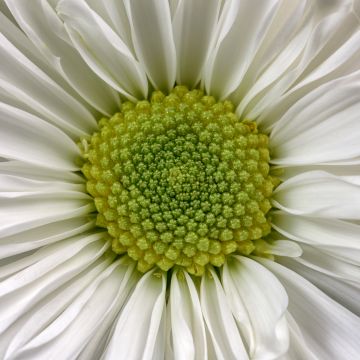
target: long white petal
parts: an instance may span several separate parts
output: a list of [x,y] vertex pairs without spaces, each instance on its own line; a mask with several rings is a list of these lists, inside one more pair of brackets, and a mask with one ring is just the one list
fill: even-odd
[[134,46],[137,57],[144,67],[148,77],[155,88],[160,90],[169,91],[174,85],[176,74],[176,53],[172,30],[169,4],[167,0],[125,0],[125,4],[130,23]]
[[360,110],[360,71],[348,78],[342,79],[332,84],[326,84],[307,95],[297,103],[277,122],[270,135],[270,140],[273,164],[284,165],[298,165],[335,162],[347,160],[360,156],[360,146],[358,140],[360,136],[360,125],[358,119],[358,114]]
[[159,360],[163,358],[164,350],[164,341],[158,342],[159,338],[164,340],[165,334],[161,329],[164,330],[162,323],[164,322],[165,306],[166,279],[164,273],[158,275],[152,271],[142,276],[126,305],[122,311],[116,324],[108,345],[101,359],[130,359]]
[[0,320],[0,332],[3,331],[25,312],[45,296],[53,291],[70,279],[80,273],[83,269],[100,256],[109,248],[110,244],[103,241],[104,234],[93,234],[95,235],[79,236],[46,247],[29,256],[0,268],[0,277],[8,276],[0,283]]
[[69,359],[77,357],[96,332],[97,328],[102,322],[107,320],[108,316],[114,317],[121,307],[132,288],[134,284],[133,267],[125,266],[120,262],[114,263],[101,273],[66,309],[62,314],[55,319],[38,334],[30,339],[31,340],[15,352],[15,358],[22,359],[29,357],[58,359],[69,358]]
[[271,216],[272,226],[282,234],[289,238],[302,243],[308,244],[320,249],[325,252],[330,253],[348,262],[359,263],[360,253],[360,244],[359,239],[360,225],[335,219],[326,219],[303,216],[298,216],[279,211],[280,212],[273,212]]
[[80,217],[55,222],[26,231],[3,237],[0,233],[0,259],[1,259],[24,253],[62,240],[67,238],[84,232],[94,228],[95,226],[95,219]]
[[63,0],[58,3],[57,9],[58,13],[65,23],[65,27],[74,45],[77,49],[84,60],[91,68],[94,72],[117,91],[133,100],[145,97],[147,96],[147,84],[146,75],[123,41],[99,15],[88,7],[85,2],[81,2],[72,0]]
[[37,165],[63,170],[76,170],[79,168],[75,165],[75,161],[80,155],[80,151],[74,142],[64,133],[56,127],[37,117],[28,113],[0,102],[0,122],[1,126],[0,139],[0,156],[28,162]]
[[240,334],[227,301],[226,296],[217,275],[213,269],[210,269],[210,272],[202,277],[201,284],[201,305],[204,317],[214,350],[216,359],[223,360],[236,360],[249,359]]
[[[7,2],[12,13],[23,30],[38,49],[38,54],[41,54],[55,71],[69,84],[71,89],[97,110],[108,115],[114,113],[119,104],[118,95],[90,70],[74,48],[66,34],[64,25],[57,16],[54,10],[48,2],[43,0],[35,0],[30,3],[16,0],[11,0]],[[31,53],[31,60],[33,56]]]
[[225,3],[220,20],[221,25],[217,36],[217,40],[212,51],[209,56],[204,75],[205,81],[205,85],[207,92],[221,98],[225,98],[236,89],[249,66],[253,57],[256,52],[265,33],[276,11],[279,1],[275,0],[246,0],[242,1],[238,0],[225,1]]
[[[293,259],[281,258],[278,262],[305,278],[337,302],[358,316],[360,316],[360,304],[358,300],[360,291],[359,276],[355,274],[357,283],[346,281],[338,274],[334,272],[330,272],[318,266],[318,264],[316,256],[312,262],[302,260],[304,259]],[[330,257],[328,259],[331,263],[334,259]],[[354,268],[358,273],[360,268]],[[315,249],[313,253],[317,253]]]
[[276,188],[273,194],[273,202],[275,206],[289,213],[300,215],[313,215],[318,217],[348,219],[360,219],[360,187],[339,177],[320,171],[312,171],[307,173],[301,174],[284,182]]
[[200,359],[207,359],[207,346],[206,341],[205,326],[198,294],[193,281],[189,275],[185,272],[175,270],[172,275],[171,282],[169,303],[170,308],[171,338],[173,355],[175,360]]
[[289,344],[287,323],[284,315],[288,305],[288,300],[286,292],[281,284],[274,275],[261,265],[255,261],[251,259],[239,256],[233,256],[228,261],[223,268],[222,280],[226,296],[228,300],[234,316],[238,323],[249,348],[250,358],[255,359],[275,359],[283,354],[287,351]]
[[93,116],[86,107],[65,91],[27,58],[12,44],[0,33],[0,56],[2,63],[0,70],[0,88],[4,89],[13,96],[19,98],[28,106],[44,116],[44,118],[55,124],[73,136],[78,137],[93,132],[96,128],[96,122]]
[[360,318],[353,314],[348,310],[335,302],[306,280],[292,271],[272,261],[263,259],[258,260],[276,275],[284,286],[289,297],[289,311],[295,320],[309,349],[320,359],[343,359],[356,360],[360,352],[360,334],[358,330],[360,327]]
[[199,82],[202,69],[211,45],[218,18],[220,7],[220,2],[216,0],[201,0],[197,1],[187,0],[181,0],[176,8],[176,11],[173,18],[173,28],[177,57],[177,75],[176,79],[178,84],[188,85],[191,89]]

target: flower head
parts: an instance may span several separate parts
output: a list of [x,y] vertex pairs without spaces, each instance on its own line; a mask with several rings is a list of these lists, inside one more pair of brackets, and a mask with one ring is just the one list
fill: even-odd
[[0,0],[0,234],[0,359],[356,359],[360,351],[359,264],[360,205],[359,172],[360,146],[360,29],[358,1],[255,0],[127,0],[121,1],[59,0]]

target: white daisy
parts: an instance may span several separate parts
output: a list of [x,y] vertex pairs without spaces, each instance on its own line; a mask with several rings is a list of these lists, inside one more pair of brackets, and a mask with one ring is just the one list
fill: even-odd
[[360,2],[356,0],[103,0],[0,0],[0,246],[0,359],[281,359],[358,360],[360,352],[360,256],[360,114]]

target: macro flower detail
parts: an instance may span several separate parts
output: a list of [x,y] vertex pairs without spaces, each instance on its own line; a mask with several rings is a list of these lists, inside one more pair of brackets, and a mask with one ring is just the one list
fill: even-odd
[[236,252],[245,255],[256,253],[256,242],[270,233],[271,227],[267,214],[271,207],[270,198],[276,179],[269,175],[269,163],[268,136],[258,133],[256,123],[245,121],[241,123],[233,112],[233,105],[229,102],[220,102],[198,90],[188,91],[185,87],[177,86],[167,97],[160,92],[153,92],[150,102],[142,100],[135,105],[129,102],[122,105],[121,112],[109,119],[103,118],[99,124],[100,129],[89,140],[83,139],[81,144],[86,162],[81,169],[87,180],[87,191],[93,196],[98,213],[97,225],[106,228],[113,239],[112,250],[119,254],[126,253],[137,262],[137,269],[144,272],[155,266],[165,271],[178,264],[193,275],[203,275],[207,263],[218,267],[224,264],[226,255]]
[[360,1],[351,0],[0,0],[0,360],[108,360],[117,359],[173,360],[358,360],[360,352],[360,174]]

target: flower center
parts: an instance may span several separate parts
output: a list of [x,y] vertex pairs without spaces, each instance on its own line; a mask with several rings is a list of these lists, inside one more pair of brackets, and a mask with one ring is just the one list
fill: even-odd
[[268,137],[258,132],[256,123],[248,121],[240,121],[234,113],[232,103],[228,101],[220,102],[198,90],[189,90],[182,86],[176,86],[168,96],[156,90],[149,101],[140,101],[136,104],[127,102],[122,105],[121,111],[110,118],[101,119],[98,131],[87,139],[82,139],[82,151],[86,160],[82,170],[87,180],[87,191],[93,196],[98,213],[97,225],[106,228],[112,239],[112,250],[120,255],[126,253],[137,262],[138,269],[144,273],[155,266],[166,271],[177,265],[184,268],[191,274],[202,275],[208,263],[218,267],[224,264],[227,255],[235,252],[247,255],[256,250],[256,240],[268,235],[271,228],[267,214],[271,207],[269,199],[276,181],[269,173]]

